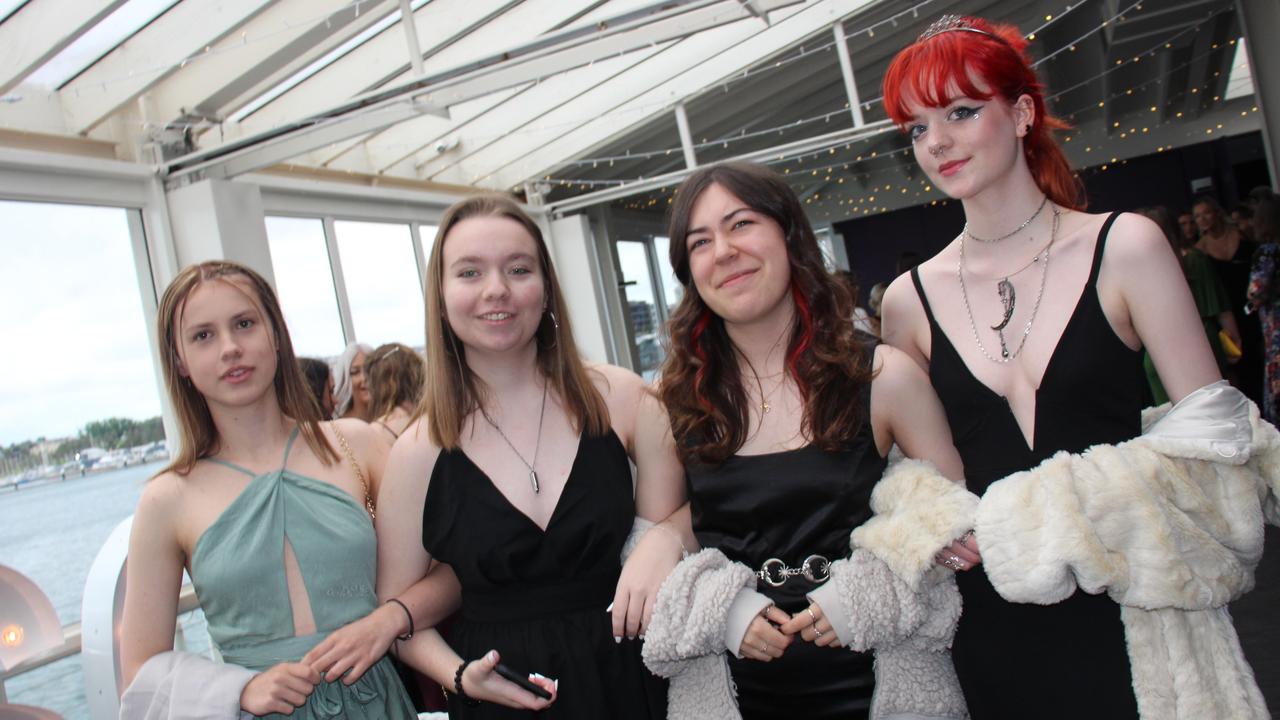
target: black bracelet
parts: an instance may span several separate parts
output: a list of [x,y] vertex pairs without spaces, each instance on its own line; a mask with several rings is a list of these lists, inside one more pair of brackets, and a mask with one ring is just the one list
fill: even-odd
[[397,636],[397,639],[401,641],[407,641],[413,637],[415,628],[411,612],[403,602],[396,598],[392,598],[385,601],[388,603],[394,603],[400,606],[404,611],[407,617],[409,626],[408,632]]
[[462,677],[466,668],[472,661],[468,660],[461,663],[455,674],[454,687],[456,697],[463,701],[467,706],[475,706],[480,704],[480,701],[470,697],[464,692],[462,685]]

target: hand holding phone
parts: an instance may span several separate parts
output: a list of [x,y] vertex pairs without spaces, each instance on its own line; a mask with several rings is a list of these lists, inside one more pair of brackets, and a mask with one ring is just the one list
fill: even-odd
[[527,674],[518,672],[500,662],[493,668],[497,674],[538,697],[547,700],[552,699],[552,695],[544,688],[530,681]]

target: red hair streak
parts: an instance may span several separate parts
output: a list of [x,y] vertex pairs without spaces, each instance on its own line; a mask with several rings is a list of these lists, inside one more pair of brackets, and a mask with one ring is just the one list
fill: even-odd
[[713,406],[702,391],[708,360],[707,352],[701,343],[702,336],[711,322],[711,311],[705,307],[692,329],[691,340],[693,352],[700,362],[694,377],[693,392],[700,406],[710,414],[713,410]]
[[[957,90],[965,96],[986,101],[997,95],[1009,103],[1026,94],[1032,99],[1036,120],[1023,140],[1024,155],[1038,187],[1058,205],[1082,211],[1086,206],[1082,185],[1051,135],[1052,130],[1070,128],[1068,124],[1048,114],[1044,99],[1044,87],[1037,77],[1026,53],[1028,42],[1013,25],[991,23],[984,19],[970,17],[963,20],[982,33],[963,31],[942,32],[914,43],[898,53],[887,70],[882,85],[884,106],[891,119],[905,129],[913,117],[908,105],[916,103],[935,108],[945,107]],[[991,89],[985,92],[976,85],[982,82]]]
[[808,388],[799,370],[798,363],[801,356],[810,347],[813,337],[813,330],[812,315],[807,298],[801,290],[799,284],[792,280],[791,289],[795,306],[800,322],[800,333],[798,341],[787,357],[787,368],[796,382],[802,398],[807,401],[808,397]]

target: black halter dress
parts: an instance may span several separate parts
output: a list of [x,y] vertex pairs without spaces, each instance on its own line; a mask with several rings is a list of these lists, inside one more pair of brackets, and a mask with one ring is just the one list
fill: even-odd
[[[1096,241],[1090,276],[1048,364],[1036,395],[1034,446],[1029,448],[1005,397],[996,394],[973,375],[935,319],[917,270],[910,272],[931,328],[930,379],[944,406],[970,490],[981,495],[995,480],[1035,466],[1060,451],[1080,452],[1095,444],[1113,444],[1139,436],[1143,371],[1140,351],[1131,350],[1116,336],[1102,310],[1096,285],[1107,236],[1116,214],[1107,218]],[[1006,602],[995,590],[981,567],[956,574],[964,605],[951,653],[973,719],[1106,720],[1138,717],[1119,606],[1104,595],[1090,595],[1080,590],[1060,603],[1047,606]]]
[[[864,427],[846,451],[829,453],[810,446],[788,451],[748,456],[735,455],[719,466],[696,464],[686,467],[694,531],[701,546],[719,548],[730,559],[757,570],[770,558],[778,558],[791,567],[800,567],[807,556],[817,553],[832,561],[850,555],[849,533],[870,517],[870,492],[887,465],[875,446],[869,418],[869,391],[856,400],[867,406]],[[867,718],[874,683],[871,656],[836,647],[820,647],[796,638],[780,658],[767,663],[728,656],[743,720],[807,718]],[[805,596],[819,585],[797,575],[776,589],[760,580],[756,588],[788,614],[800,613],[810,604]]]
[[613,641],[610,614],[605,611],[613,599],[620,570],[620,552],[634,521],[633,489],[628,456],[618,436],[611,431],[599,436],[583,434],[566,484],[545,531],[514,507],[462,450],[443,451],[435,463],[423,513],[423,547],[434,557],[451,565],[462,586],[462,614],[449,640],[462,658],[474,659],[491,649],[498,649],[503,663],[521,672],[537,672],[560,681],[558,700],[542,713],[513,710],[487,703],[469,707],[449,695],[449,718],[608,718],[612,720],[656,720],[665,717],[665,685],[642,665],[639,640]]

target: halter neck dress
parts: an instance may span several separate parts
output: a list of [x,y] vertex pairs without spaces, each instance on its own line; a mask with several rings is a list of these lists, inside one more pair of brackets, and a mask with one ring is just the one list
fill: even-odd
[[[253,479],[198,539],[191,557],[191,578],[207,620],[209,634],[225,661],[259,672],[282,662],[296,662],[330,633],[377,608],[375,589],[376,550],[374,529],[364,508],[346,492],[334,485],[292,472],[285,467],[298,431],[296,427],[290,436],[279,469],[259,475],[243,467],[214,458],[209,461],[248,475]],[[336,679],[319,683],[303,705],[290,716],[274,714],[263,717],[309,720],[398,720],[418,717],[388,657],[383,657],[350,687]],[[292,547],[318,632],[295,637],[293,612],[285,570],[285,543]]]
[[[717,547],[730,560],[758,570],[772,557],[799,568],[807,557],[816,553],[832,561],[850,556],[850,532],[871,517],[870,493],[888,463],[877,451],[870,422],[870,393],[865,388],[854,401],[864,404],[864,426],[844,450],[830,453],[811,445],[792,450],[754,455],[735,455],[718,465],[693,463],[686,466],[693,527],[701,548]],[[874,688],[873,657],[868,653],[857,653],[841,647],[822,647],[796,638],[780,657],[767,663],[731,656],[727,657],[741,713],[745,720],[808,718],[867,718]],[[796,575],[777,588],[758,579],[756,589],[789,615],[801,612],[810,605],[806,596],[821,584]]]
[[539,714],[485,703],[470,707],[449,694],[449,718],[607,718],[611,720],[655,720],[666,716],[665,685],[642,665],[639,640],[614,641],[609,612],[621,570],[621,551],[635,518],[633,487],[628,455],[619,437],[611,430],[601,435],[583,433],[568,477],[545,530],[515,507],[462,449],[442,450],[435,463],[423,509],[423,546],[432,557],[452,566],[462,587],[462,613],[448,640],[462,658],[475,659],[491,649],[498,649],[503,663],[520,672],[538,672],[561,682],[557,700]]
[[[968,489],[980,495],[996,480],[1036,466],[1060,451],[1077,453],[1097,444],[1114,444],[1139,436],[1144,378],[1140,351],[1130,350],[1114,332],[1101,307],[1096,285],[1107,236],[1117,214],[1111,214],[1104,223],[1095,244],[1090,275],[1045,370],[1036,394],[1034,439],[1029,447],[1006,399],[976,379],[936,320],[917,269],[910,274],[927,316],[931,334],[930,379],[944,407],[964,468]],[[973,720],[996,718],[1087,719],[1137,718],[1137,711],[1119,606],[1105,595],[1091,595],[1081,590],[1060,603],[1046,606],[1006,602],[994,589],[981,566],[956,574],[964,605],[952,647],[953,659]]]

